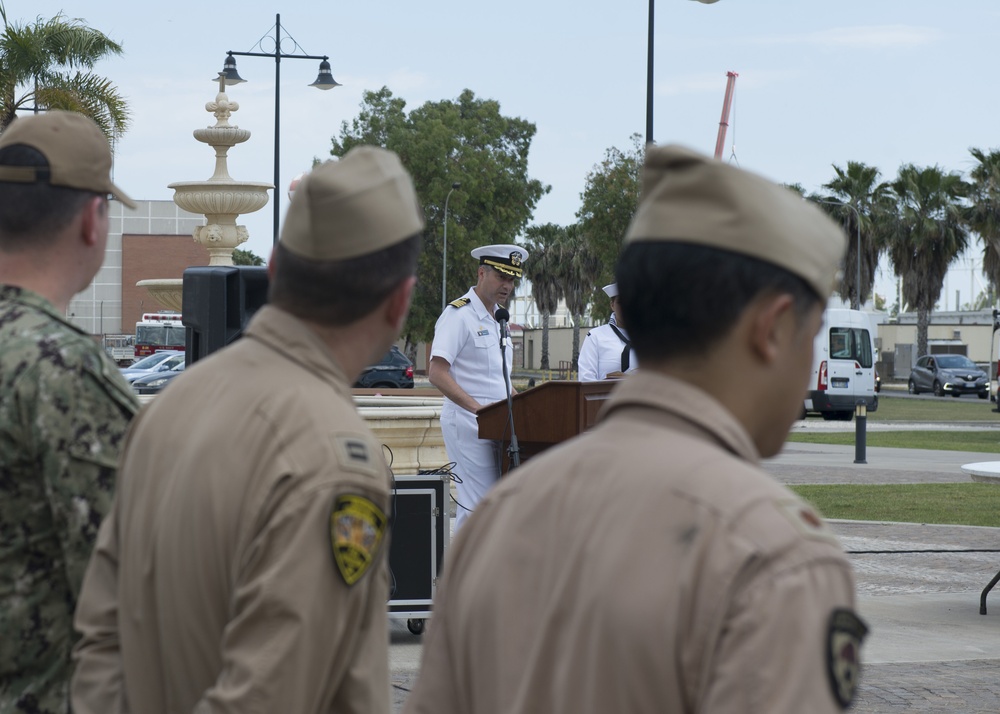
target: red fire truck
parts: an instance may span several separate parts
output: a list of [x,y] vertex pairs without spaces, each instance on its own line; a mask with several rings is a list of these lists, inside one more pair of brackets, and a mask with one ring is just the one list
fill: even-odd
[[143,313],[140,321],[136,323],[135,355],[137,359],[163,349],[180,350],[185,350],[185,329],[181,320],[181,314],[176,312],[158,312],[156,313]]

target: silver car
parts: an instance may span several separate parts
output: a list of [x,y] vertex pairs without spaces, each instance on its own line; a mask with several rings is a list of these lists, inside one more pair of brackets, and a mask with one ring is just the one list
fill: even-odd
[[169,371],[179,363],[185,362],[185,352],[176,350],[162,350],[140,359],[129,367],[119,369],[128,383],[132,384],[138,378],[151,374]]
[[981,399],[986,399],[989,395],[989,379],[986,373],[966,356],[954,354],[938,354],[921,356],[911,371],[908,383],[908,393],[932,392],[938,396],[951,395],[957,398],[963,394],[975,394]]

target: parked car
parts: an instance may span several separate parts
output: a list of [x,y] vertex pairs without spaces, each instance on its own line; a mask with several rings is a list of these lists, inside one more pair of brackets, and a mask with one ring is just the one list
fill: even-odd
[[986,373],[966,356],[954,354],[937,354],[921,356],[912,369],[908,382],[908,393],[932,392],[938,396],[951,395],[957,398],[963,394],[976,394],[981,399],[986,399],[989,395],[989,379]]
[[133,391],[139,395],[149,395],[158,393],[172,380],[181,374],[184,370],[185,366],[185,362],[181,354],[181,359],[168,369],[154,372],[137,378],[132,383]]
[[184,362],[184,352],[176,350],[162,350],[142,358],[126,368],[120,368],[121,375],[131,384],[137,378],[160,371],[166,371],[177,365],[178,357],[180,362]]
[[364,388],[413,388],[413,363],[396,346],[392,346],[379,363],[365,368],[353,386]]

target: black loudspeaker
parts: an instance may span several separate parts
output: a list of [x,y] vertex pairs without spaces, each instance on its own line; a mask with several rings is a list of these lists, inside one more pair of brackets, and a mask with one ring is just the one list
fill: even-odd
[[389,557],[390,587],[389,616],[395,619],[407,619],[411,632],[418,635],[423,629],[423,620],[430,616],[445,551],[450,538],[448,503],[450,482],[443,475],[396,475],[394,479],[392,513],[392,530]]
[[267,268],[262,266],[212,266],[187,268],[183,274],[182,301],[182,321],[186,329],[186,366],[224,347],[239,338],[250,319],[260,307],[266,303],[268,287]]

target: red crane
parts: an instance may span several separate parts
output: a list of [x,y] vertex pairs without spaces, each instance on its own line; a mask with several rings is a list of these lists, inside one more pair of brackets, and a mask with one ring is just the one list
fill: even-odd
[[729,119],[735,85],[735,81],[738,75],[737,73],[730,71],[727,74],[727,84],[718,133],[716,146],[714,155],[716,159],[721,159],[723,151],[727,129],[729,124]]

